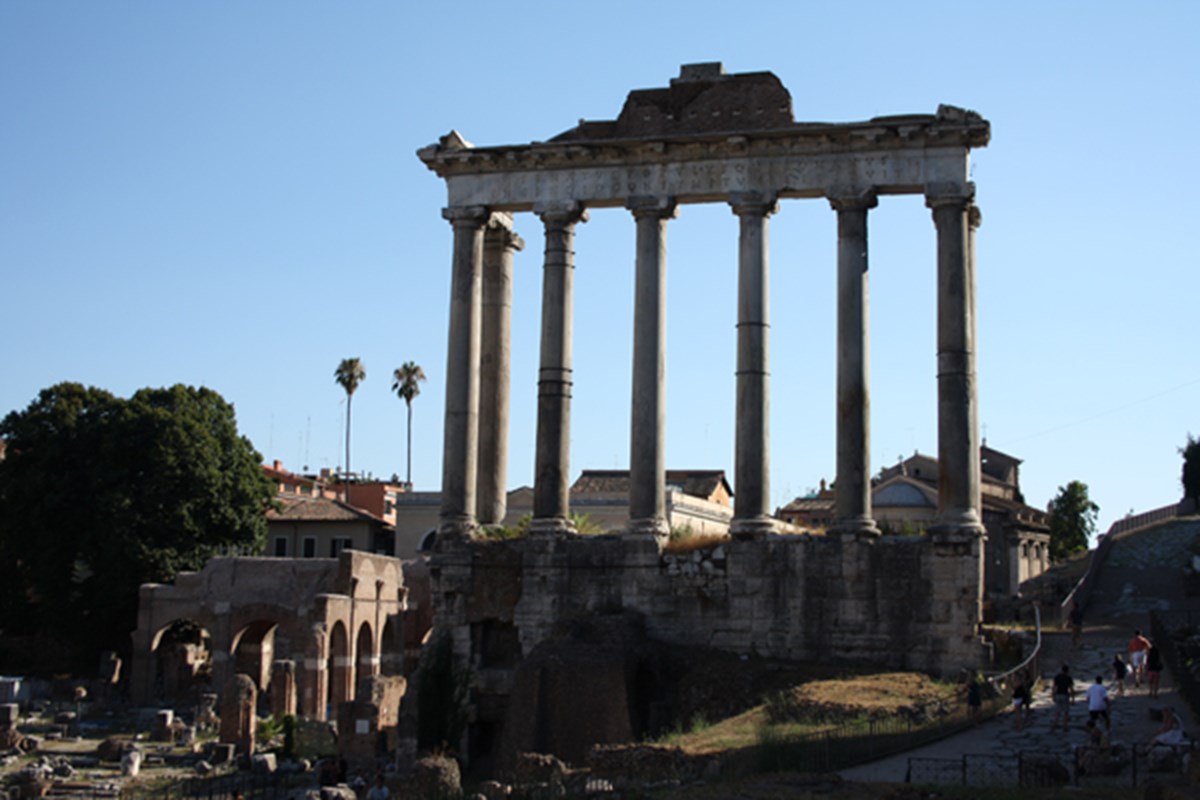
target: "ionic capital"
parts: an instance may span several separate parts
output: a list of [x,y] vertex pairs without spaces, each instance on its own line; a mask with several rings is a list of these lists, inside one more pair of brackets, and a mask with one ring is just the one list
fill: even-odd
[[963,183],[930,183],[925,186],[926,206],[934,210],[949,206],[965,210],[968,204],[973,200],[975,192],[975,185],[971,182]]
[[492,215],[485,206],[461,206],[443,208],[442,213],[443,218],[450,222],[453,227],[463,227],[482,228],[490,222]]
[[834,211],[864,211],[876,207],[878,203],[877,195],[873,188],[866,189],[855,187],[842,186],[828,189],[826,195]]
[[535,203],[533,207],[533,213],[542,219],[547,228],[564,228],[579,222],[586,222],[588,218],[587,209],[577,201],[551,201]]
[[486,240],[489,247],[499,247],[505,250],[520,251],[524,249],[525,241],[513,229],[513,220],[511,215],[503,212],[497,212],[492,214],[486,233]]
[[776,212],[778,208],[775,195],[753,191],[751,192],[733,192],[729,194],[728,201],[734,214],[740,217],[749,216],[767,217]]
[[514,222],[512,214],[507,212],[492,212],[487,223],[489,230],[513,230],[513,226]]
[[640,196],[628,198],[626,208],[631,211],[635,219],[648,218],[673,219],[678,216],[678,208],[674,197]]
[[982,220],[982,214],[978,206],[977,206],[972,203],[968,208],[968,224],[972,230],[976,230],[981,226]]

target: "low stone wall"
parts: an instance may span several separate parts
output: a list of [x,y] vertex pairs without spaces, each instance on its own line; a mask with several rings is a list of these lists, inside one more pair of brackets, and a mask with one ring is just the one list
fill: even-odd
[[456,656],[474,657],[470,625],[498,621],[514,625],[525,655],[572,617],[595,612],[632,611],[643,615],[647,635],[662,642],[706,647],[787,660],[842,660],[954,676],[962,669],[984,667],[989,653],[976,632],[981,610],[982,541],[974,538],[948,541],[925,537],[881,537],[872,541],[813,536],[777,536],[758,541],[732,540],[704,553],[661,554],[656,541],[624,536],[579,536],[449,544],[432,562],[433,594],[438,600],[434,627],[453,632]]

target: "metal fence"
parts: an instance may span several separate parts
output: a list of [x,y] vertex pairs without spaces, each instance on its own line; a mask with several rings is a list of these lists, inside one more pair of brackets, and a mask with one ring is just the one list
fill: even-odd
[[312,787],[312,776],[303,774],[238,772],[229,774],[204,778],[198,777],[175,782],[158,784],[128,784],[120,791],[120,800],[234,800],[239,797],[245,800],[286,800],[303,796],[306,790]]
[[1185,775],[1190,761],[1200,755],[1191,745],[1169,746],[1164,745],[1127,747],[1115,745],[1109,748],[1078,747],[1072,754],[1060,757],[1042,752],[1022,752],[1015,755],[967,754],[959,758],[909,758],[905,782],[921,785],[1011,787],[1049,787],[1069,785],[1084,788],[1113,788],[1141,786]]

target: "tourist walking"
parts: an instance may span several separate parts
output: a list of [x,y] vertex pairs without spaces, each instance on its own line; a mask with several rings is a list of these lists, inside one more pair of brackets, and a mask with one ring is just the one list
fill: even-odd
[[967,690],[967,695],[968,717],[972,725],[977,725],[981,719],[982,689],[977,675],[973,671],[968,679]]
[[1111,732],[1111,722],[1109,710],[1109,698],[1107,690],[1103,683],[1103,676],[1098,674],[1093,685],[1088,688],[1087,693],[1089,719],[1094,722],[1098,719],[1103,719],[1107,730]]
[[1023,730],[1026,714],[1031,702],[1031,696],[1027,679],[1019,676],[1013,690],[1012,701],[1014,713],[1014,724],[1015,730],[1019,731]]
[[1118,696],[1124,696],[1124,687],[1128,672],[1128,666],[1122,658],[1122,654],[1119,652],[1114,655],[1114,660],[1112,664],[1114,685]]
[[1083,627],[1083,613],[1078,601],[1073,601],[1072,609],[1069,613],[1068,620],[1072,635],[1072,646],[1077,648],[1080,644]]
[[1135,687],[1140,687],[1145,674],[1145,666],[1146,652],[1151,648],[1151,643],[1142,633],[1139,628],[1134,634],[1127,646],[1127,650],[1131,658],[1131,667],[1134,677]]
[[1059,673],[1054,677],[1052,691],[1055,710],[1050,731],[1056,730],[1060,720],[1064,731],[1069,729],[1069,716],[1070,706],[1074,699],[1074,681],[1070,674],[1069,666],[1064,663]]
[[1145,664],[1149,694],[1150,698],[1157,698],[1163,667],[1161,652],[1156,644],[1152,643],[1150,647],[1146,652],[1146,664]]

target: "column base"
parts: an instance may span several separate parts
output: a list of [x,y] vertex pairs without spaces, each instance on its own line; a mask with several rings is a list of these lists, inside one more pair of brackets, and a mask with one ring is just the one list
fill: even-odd
[[474,518],[465,516],[444,517],[440,519],[437,531],[437,542],[454,542],[469,541],[477,530],[478,525]]
[[939,516],[933,525],[928,529],[928,533],[931,537],[944,541],[966,541],[986,538],[986,531],[974,509],[962,509],[948,512]]
[[829,534],[841,536],[870,538],[878,537],[881,533],[873,518],[865,516],[837,519],[828,530]]
[[530,536],[558,536],[569,535],[577,533],[574,523],[569,518],[557,517],[535,518],[530,522],[528,530]]
[[777,522],[774,518],[766,516],[745,518],[736,518],[731,522],[730,533],[733,538],[747,540],[761,540],[774,533],[778,530]]
[[628,535],[661,538],[667,538],[670,534],[670,528],[665,519],[660,517],[651,517],[628,521],[625,530]]

